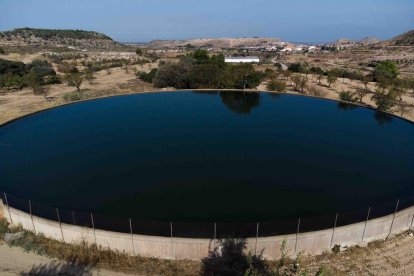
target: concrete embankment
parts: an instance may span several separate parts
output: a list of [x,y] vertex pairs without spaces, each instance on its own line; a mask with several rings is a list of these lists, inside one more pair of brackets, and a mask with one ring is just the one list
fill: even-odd
[[[150,236],[112,232],[66,224],[38,217],[7,206],[0,201],[0,209],[7,220],[14,225],[21,225],[24,229],[38,233],[42,233],[47,237],[69,243],[77,243],[84,241],[91,244],[95,243],[100,246],[114,250],[124,251],[129,254],[165,259],[178,259],[199,260],[205,257],[218,243],[212,239],[183,238]],[[329,250],[335,245],[347,246],[362,245],[375,240],[384,239],[391,235],[397,234],[407,230],[412,226],[414,211],[414,205],[394,214],[362,222],[325,230],[280,236],[247,238],[247,251],[261,253],[265,259],[274,260],[281,257],[281,245],[286,239],[285,250],[288,256],[294,257],[300,252],[312,254],[318,254]]]

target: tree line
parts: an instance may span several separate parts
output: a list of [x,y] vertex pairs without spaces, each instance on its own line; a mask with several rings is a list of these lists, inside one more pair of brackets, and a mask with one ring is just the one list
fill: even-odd
[[253,64],[229,64],[225,63],[224,56],[221,54],[209,56],[207,50],[197,49],[194,52],[183,57],[177,62],[173,62],[161,63],[158,70],[154,68],[150,73],[138,72],[137,76],[144,81],[152,83],[156,87],[160,88],[167,87],[173,87],[177,89],[249,89],[254,88],[260,84],[265,77],[264,73],[255,71]]

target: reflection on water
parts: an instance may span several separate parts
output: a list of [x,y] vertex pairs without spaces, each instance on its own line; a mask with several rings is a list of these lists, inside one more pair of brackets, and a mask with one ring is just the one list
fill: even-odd
[[390,123],[393,121],[393,117],[390,115],[386,113],[378,111],[376,111],[373,116],[379,125],[382,125]]
[[238,113],[250,113],[250,112],[254,107],[258,107],[260,104],[260,94],[255,92],[226,92],[222,91],[221,93],[220,91],[220,96],[223,103],[232,111]]
[[337,106],[338,108],[339,109],[344,111],[348,111],[353,110],[358,108],[358,106],[351,104],[342,102],[338,102]]

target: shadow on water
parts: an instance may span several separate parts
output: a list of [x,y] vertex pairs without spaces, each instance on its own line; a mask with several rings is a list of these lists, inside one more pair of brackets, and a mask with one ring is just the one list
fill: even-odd
[[234,112],[243,114],[245,113],[247,114],[251,112],[251,111],[254,107],[258,107],[260,104],[260,95],[259,93],[245,92],[220,92],[220,96],[222,101],[230,110]]
[[246,239],[226,239],[219,242],[219,247],[210,252],[208,256],[202,259],[201,275],[209,276],[216,275],[270,275],[269,269],[263,259],[261,254],[259,255],[251,255],[250,252],[247,256],[244,252],[246,248]]
[[349,111],[354,110],[358,108],[358,106],[351,104],[342,102],[338,102],[337,106],[338,108],[339,109],[345,111]]
[[33,275],[81,275],[86,276],[93,275],[92,270],[93,266],[82,266],[70,263],[61,262],[57,261],[52,261],[51,263],[45,264],[34,265],[28,272],[21,273],[20,275],[24,276]]
[[384,125],[392,122],[393,121],[393,117],[390,115],[386,113],[378,111],[376,111],[373,116],[374,116],[374,118],[377,122],[380,125]]

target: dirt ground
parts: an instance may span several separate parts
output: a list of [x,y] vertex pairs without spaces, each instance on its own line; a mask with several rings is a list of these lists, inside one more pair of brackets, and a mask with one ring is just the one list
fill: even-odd
[[319,256],[305,257],[300,261],[301,272],[306,272],[310,275],[314,275],[323,266],[334,275],[414,275],[414,235],[410,232],[406,232],[389,239],[374,242],[363,248],[359,247],[353,247],[343,252],[337,253],[326,253]]
[[[48,97],[54,97],[50,102],[43,95],[34,95],[33,91],[29,88],[25,88],[19,91],[12,92],[0,91],[0,124],[15,118],[48,108],[61,105],[66,103],[63,98],[64,93],[77,91],[74,87],[70,87],[65,84],[49,85]],[[105,71],[100,71],[95,74],[96,78],[91,85],[85,81],[82,83],[81,88],[86,98],[94,98],[107,96],[159,90],[161,89],[154,89],[152,85],[139,80],[135,77],[134,72],[130,71],[127,74],[122,68],[114,68],[110,75]],[[147,71],[151,68],[148,64],[143,66],[137,66],[138,70]]]
[[5,244],[0,244],[0,274],[5,276],[10,275],[94,275],[107,276],[111,275],[118,276],[128,275],[127,274],[106,270],[101,270],[88,267],[81,267],[70,264],[33,253],[29,252],[25,252],[22,248],[16,247],[10,247]]

